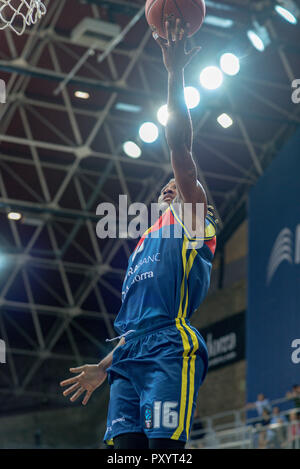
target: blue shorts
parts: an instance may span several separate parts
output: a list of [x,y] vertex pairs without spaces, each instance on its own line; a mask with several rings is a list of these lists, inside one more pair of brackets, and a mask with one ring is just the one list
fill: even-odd
[[184,441],[188,440],[194,413],[198,391],[207,373],[208,359],[207,349],[204,341],[200,333],[183,319],[178,319],[167,326],[140,333],[134,333],[126,339],[126,343],[115,350],[111,367],[107,370],[109,383],[111,387],[107,423],[107,428],[104,439],[109,444],[113,444],[113,438],[119,434],[132,432],[145,433],[148,438],[165,438]]

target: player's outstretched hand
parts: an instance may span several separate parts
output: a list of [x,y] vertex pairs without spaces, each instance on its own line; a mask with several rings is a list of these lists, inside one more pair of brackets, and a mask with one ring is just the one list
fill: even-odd
[[82,404],[86,405],[90,398],[93,392],[105,381],[107,374],[103,367],[100,365],[85,365],[75,368],[70,368],[70,373],[80,373],[77,376],[67,379],[61,382],[59,386],[69,386],[63,393],[64,396],[68,396],[70,394],[74,392],[70,399],[71,402],[73,402],[79,398],[84,392],[85,394]]
[[167,36],[167,41],[158,36],[158,34],[154,32],[153,37],[162,49],[164,64],[169,73],[175,72],[184,69],[196,54],[200,51],[201,47],[196,47],[186,53],[186,41],[188,33],[189,25],[183,26],[181,20],[177,17],[175,25],[171,25],[170,22],[166,21],[165,25]]

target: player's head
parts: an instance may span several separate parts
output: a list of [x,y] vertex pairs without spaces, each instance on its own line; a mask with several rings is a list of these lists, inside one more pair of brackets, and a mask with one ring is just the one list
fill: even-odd
[[175,201],[175,202],[178,201],[179,196],[179,192],[174,178],[173,178],[169,180],[169,181],[161,190],[158,200],[158,203],[161,210],[166,209],[171,203]]

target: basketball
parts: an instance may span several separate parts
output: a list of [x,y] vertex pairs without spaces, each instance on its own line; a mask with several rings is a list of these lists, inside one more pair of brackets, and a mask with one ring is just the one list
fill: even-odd
[[167,20],[171,23],[175,23],[176,18],[180,18],[183,24],[190,23],[190,29],[188,35],[189,38],[198,31],[202,24],[205,17],[206,9],[204,0],[146,0],[145,12],[146,20],[153,31],[157,32],[160,37],[166,39],[165,23]]

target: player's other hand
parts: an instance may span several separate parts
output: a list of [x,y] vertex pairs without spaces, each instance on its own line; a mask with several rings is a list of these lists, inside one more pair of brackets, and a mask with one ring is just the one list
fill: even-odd
[[93,392],[105,381],[107,374],[103,367],[99,365],[86,365],[75,368],[70,368],[70,373],[80,373],[76,376],[65,380],[60,383],[61,387],[69,386],[63,393],[64,396],[68,396],[70,394],[74,394],[70,397],[70,401],[73,402],[79,398],[84,392],[85,395],[82,401],[82,405],[86,405],[90,398]]
[[196,54],[200,51],[201,47],[196,47],[186,53],[186,41],[188,33],[189,25],[184,26],[178,17],[175,24],[171,25],[167,20],[165,24],[167,39],[167,41],[158,36],[158,34],[154,32],[153,37],[162,49],[164,64],[169,73],[173,73],[184,69]]

